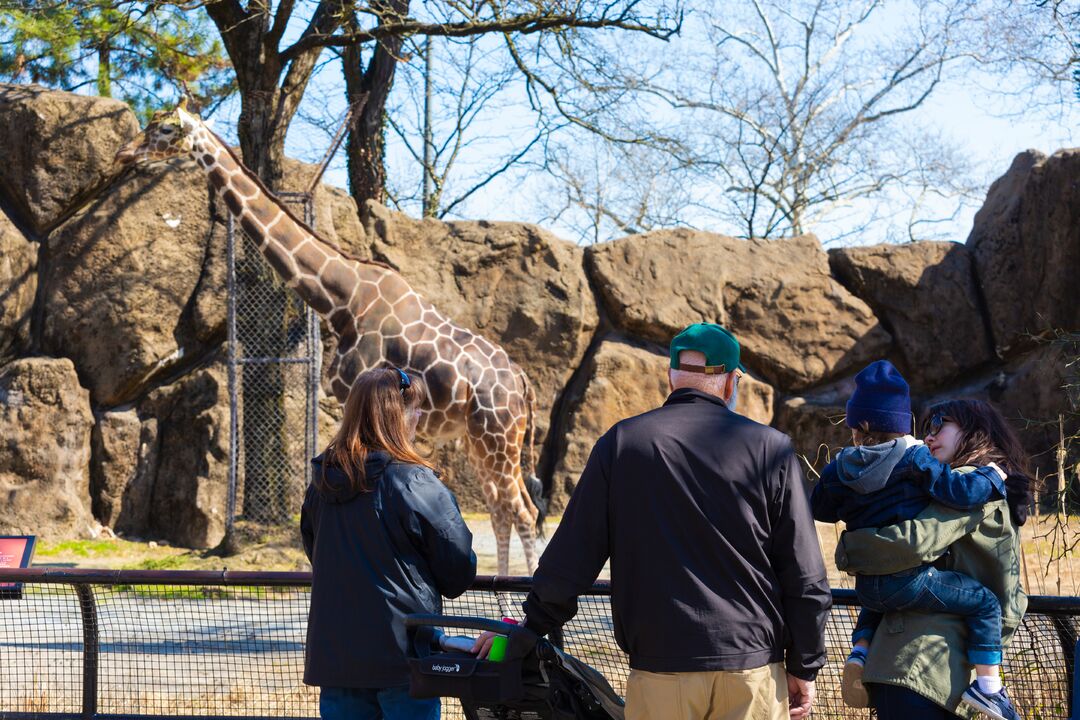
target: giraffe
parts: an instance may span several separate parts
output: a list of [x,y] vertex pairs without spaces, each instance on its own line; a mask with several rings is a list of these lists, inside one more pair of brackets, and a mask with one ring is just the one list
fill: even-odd
[[515,528],[523,546],[530,575],[536,566],[534,530],[541,530],[546,502],[540,497],[540,481],[530,474],[526,482],[523,465],[535,470],[534,425],[535,394],[526,375],[501,347],[455,324],[423,298],[389,265],[353,257],[319,236],[287,209],[238,158],[234,151],[181,103],[176,109],[157,113],[141,134],[118,151],[115,161],[119,168],[189,154],[206,173],[219,198],[283,281],[327,321],[338,343],[329,370],[332,393],[343,404],[355,378],[367,369],[391,365],[423,376],[431,398],[422,410],[417,433],[429,441],[465,436],[470,464],[479,475],[497,543],[498,574],[508,575],[510,534]]

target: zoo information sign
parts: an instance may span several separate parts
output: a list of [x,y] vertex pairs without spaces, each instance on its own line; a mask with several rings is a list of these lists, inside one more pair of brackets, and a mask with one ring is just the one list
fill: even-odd
[[[0,569],[11,568],[24,568],[29,567],[33,554],[36,536],[0,536]],[[22,583],[0,583],[0,599],[17,599],[21,598]]]

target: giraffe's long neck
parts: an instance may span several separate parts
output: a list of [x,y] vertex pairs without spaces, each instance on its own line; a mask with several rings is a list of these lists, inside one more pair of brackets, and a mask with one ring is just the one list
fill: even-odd
[[275,271],[310,306],[337,326],[353,317],[350,302],[358,285],[365,281],[377,283],[389,270],[347,257],[336,248],[320,238],[287,210],[281,201],[268,192],[255,175],[239,161],[225,143],[196,118],[186,114],[181,117],[192,140],[192,156],[208,175],[211,183],[235,220],[254,241]]

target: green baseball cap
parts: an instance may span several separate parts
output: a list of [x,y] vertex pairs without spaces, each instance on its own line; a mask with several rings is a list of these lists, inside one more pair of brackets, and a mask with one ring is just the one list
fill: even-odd
[[740,363],[740,345],[734,335],[720,325],[712,323],[694,323],[674,337],[670,344],[670,368],[680,370],[679,353],[685,350],[702,351],[706,359],[705,374],[723,374],[737,369],[745,373],[745,369]]

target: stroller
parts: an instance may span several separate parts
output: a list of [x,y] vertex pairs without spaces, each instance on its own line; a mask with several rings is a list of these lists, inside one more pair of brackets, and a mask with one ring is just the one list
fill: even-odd
[[[417,698],[455,697],[459,699],[467,720],[624,720],[623,702],[601,673],[557,648],[549,641],[521,626],[481,618],[432,615],[409,615],[405,622],[409,637],[410,694]],[[470,653],[441,650],[439,628],[447,628],[494,632],[508,637],[504,661],[480,660]]]

